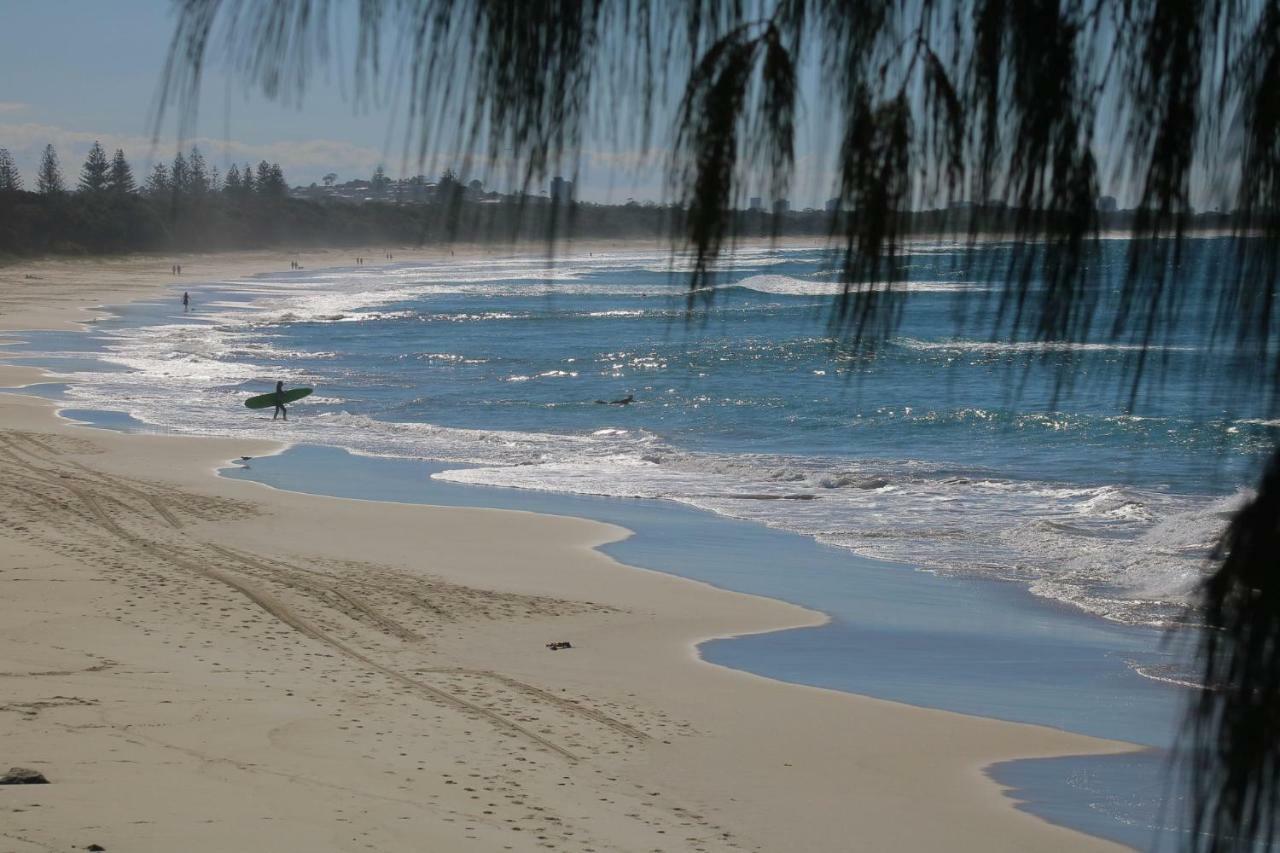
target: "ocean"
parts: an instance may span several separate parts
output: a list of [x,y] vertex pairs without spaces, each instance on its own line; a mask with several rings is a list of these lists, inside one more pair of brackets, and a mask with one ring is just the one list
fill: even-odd
[[[1135,343],[1091,339],[1045,346],[992,335],[999,284],[973,271],[996,268],[1007,248],[993,243],[974,256],[953,244],[915,244],[903,258],[907,302],[902,324],[872,359],[850,359],[829,319],[836,278],[831,254],[815,249],[740,249],[718,272],[714,286],[690,298],[685,257],[623,250],[548,258],[528,255],[292,272],[192,288],[194,311],[184,315],[178,298],[124,305],[83,333],[24,333],[27,360],[57,370],[55,394],[75,416],[125,428],[278,438],[297,448],[240,474],[286,488],[359,497],[513,507],[598,517],[638,530],[636,538],[607,548],[621,560],[805,604],[833,617],[825,627],[706,644],[707,660],[792,681],[1123,739],[1166,750],[1173,742],[1191,675],[1167,629],[1197,619],[1191,602],[1214,540],[1248,488],[1280,427],[1265,403],[1223,379],[1226,360],[1209,335],[1210,312],[1192,307],[1152,362],[1130,407]],[[1041,815],[1145,849],[1156,828],[1176,822],[1163,807],[1165,751],[1134,758],[1013,763],[994,773]],[[1104,330],[1116,304],[1127,244],[1106,240],[1090,278]],[[243,408],[243,398],[270,390],[278,380],[317,389],[281,422]],[[1183,272],[1199,285],[1189,299],[1208,299],[1226,243],[1192,240]]]
[[[1182,619],[1213,539],[1244,494],[1279,425],[1262,406],[1232,410],[1205,329],[1191,322],[1167,343],[1134,409],[1128,409],[1133,344],[1090,341],[1047,345],[991,339],[995,284],[971,279],[972,258],[954,247],[921,244],[905,257],[907,308],[899,332],[870,360],[849,360],[828,320],[834,281],[831,255],[819,250],[739,250],[712,290],[689,299],[681,258],[659,253],[613,252],[558,258],[523,257],[278,274],[226,292],[198,293],[192,315],[173,304],[136,309],[97,329],[103,363],[68,375],[68,399],[83,408],[122,409],[142,421],[192,433],[270,435],[370,454],[468,463],[433,475],[448,481],[564,493],[664,499],[802,534],[856,553],[944,574],[1017,580],[1035,593],[1110,620],[1160,626]],[[268,427],[241,407],[242,398],[272,389],[276,379],[317,388],[287,426]],[[1108,241],[1096,285],[1106,300],[1117,287],[1125,244]],[[1195,256],[1226,250],[1205,239]],[[630,396],[630,406],[601,404]]]

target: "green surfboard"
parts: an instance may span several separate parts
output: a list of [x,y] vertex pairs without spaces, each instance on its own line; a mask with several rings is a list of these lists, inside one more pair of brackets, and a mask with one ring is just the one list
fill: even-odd
[[[245,401],[245,406],[251,409],[260,409],[274,407],[277,402],[277,394],[273,392],[252,397]],[[282,399],[284,403],[290,403],[306,397],[313,392],[313,388],[297,388],[283,392]]]

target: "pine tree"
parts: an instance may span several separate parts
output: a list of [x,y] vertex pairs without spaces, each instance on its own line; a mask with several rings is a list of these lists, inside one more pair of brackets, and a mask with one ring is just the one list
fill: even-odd
[[208,191],[211,193],[217,193],[221,191],[223,184],[223,179],[216,165],[210,169],[208,183]]
[[131,167],[125,158],[122,149],[117,149],[112,159],[109,177],[109,187],[112,192],[122,195],[136,193],[137,188]]
[[186,159],[180,151],[175,157],[169,172],[169,187],[176,196],[184,196],[189,194],[191,190],[191,171]]
[[241,193],[242,197],[247,197],[251,195],[256,191],[252,167],[247,162],[242,169],[242,182]]
[[0,148],[0,192],[22,191],[22,180],[11,153],[6,149]]
[[151,197],[160,197],[165,195],[171,190],[171,183],[168,168],[162,163],[156,163],[146,182],[145,192]]
[[271,194],[272,181],[270,164],[263,160],[258,164],[256,172],[256,188],[258,195],[263,196]]
[[205,196],[209,189],[209,177],[205,160],[197,147],[192,147],[188,160],[188,183],[187,190],[189,195],[197,198]]
[[84,193],[93,194],[101,194],[107,189],[109,182],[109,174],[111,166],[100,143],[95,140],[84,164],[79,182],[79,190]]
[[242,188],[242,183],[239,168],[233,163],[227,172],[223,191],[230,196],[237,197],[241,194]]
[[53,196],[62,194],[65,190],[56,152],[52,144],[48,144],[45,148],[37,177],[37,187],[39,192],[46,195]]
[[281,168],[278,163],[272,163],[270,170],[269,194],[273,197],[280,198],[286,197],[288,187]]
[[382,165],[378,165],[370,180],[372,193],[375,197],[381,198],[386,195],[387,186],[390,182],[386,175]]

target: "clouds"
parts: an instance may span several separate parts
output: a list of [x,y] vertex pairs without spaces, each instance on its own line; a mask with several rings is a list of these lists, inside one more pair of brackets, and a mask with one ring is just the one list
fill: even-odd
[[19,112],[28,109],[30,105],[26,103],[14,101],[0,101],[0,114]]

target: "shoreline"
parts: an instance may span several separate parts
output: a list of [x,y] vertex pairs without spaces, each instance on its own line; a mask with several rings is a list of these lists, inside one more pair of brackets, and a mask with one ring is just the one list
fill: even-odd
[[[1115,848],[1019,812],[984,769],[1015,758],[1130,751],[1130,745],[789,684],[705,663],[696,656],[696,640],[813,624],[814,612],[622,564],[596,550],[622,530],[571,517],[355,501],[262,490],[210,474],[225,459],[282,445],[234,439],[92,434],[54,416],[51,401],[9,394],[0,401],[8,455],[80,482],[89,500],[69,509],[63,530],[41,532],[38,512],[21,527],[47,544],[34,548],[7,525],[4,548],[61,580],[32,575],[5,604],[4,623],[56,633],[61,645],[115,646],[137,658],[133,665],[68,675],[64,650],[24,648],[7,628],[3,670],[36,674],[11,681],[37,706],[47,685],[91,703],[44,706],[0,735],[13,761],[45,758],[51,777],[76,769],[21,818],[24,850],[76,842],[95,818],[100,837],[139,850],[163,845],[105,808],[103,764],[68,760],[74,754],[100,755],[129,731],[158,727],[184,743],[143,747],[143,763],[115,771],[148,786],[147,771],[173,777],[156,794],[168,802],[167,832],[179,832],[198,810],[181,783],[213,787],[221,812],[252,815],[257,801],[237,799],[242,784],[294,817],[272,833],[302,833],[320,849],[351,849],[378,834],[378,849],[404,849],[430,840],[485,849],[538,846],[537,836],[517,834],[578,821],[557,843],[567,846],[589,831],[594,849],[622,849],[696,839],[707,849],[837,849],[854,836],[877,848],[1020,849],[1031,843],[1063,849]],[[180,556],[148,570],[157,613],[130,615],[136,626],[85,612],[85,599],[56,593],[69,586],[123,610],[141,580],[57,551],[56,540],[90,556],[111,526],[127,532],[115,545],[133,562],[191,541],[201,557]],[[221,707],[243,690],[262,708],[225,710],[235,724],[182,727],[152,696],[203,681],[207,701]],[[389,780],[415,755],[429,765],[472,762],[493,796],[501,779],[505,808],[475,809],[450,774]],[[409,595],[414,584],[433,583],[462,617],[423,624],[423,608],[386,603],[387,591],[368,584],[372,578]],[[318,681],[302,661],[317,655],[318,631],[377,664],[348,656]],[[239,780],[214,780],[201,758],[182,768],[167,764],[213,731],[222,749],[212,761]],[[484,715],[494,731],[431,689],[451,695],[483,695],[518,723],[513,729]],[[453,738],[419,730],[414,750],[382,756],[380,741],[414,729],[428,712]],[[383,834],[403,784],[416,804],[441,801],[407,818],[414,832]],[[370,801],[349,843],[327,819],[353,796]],[[354,705],[382,722],[374,740],[325,719]],[[260,626],[251,638],[199,620],[221,608]],[[547,724],[552,733],[521,748],[514,766],[505,740],[520,739],[526,716]],[[272,670],[261,687],[225,677],[227,659]],[[357,794],[316,784],[338,769],[364,778]],[[216,647],[215,666],[174,655],[165,644],[193,647]],[[551,654],[539,642],[552,634],[581,637],[573,651]],[[204,599],[163,589],[195,571]],[[181,528],[171,526],[147,494],[157,482]],[[209,832],[190,849],[227,849],[234,836]],[[324,716],[278,695],[283,682],[322,708]],[[553,765],[562,738],[574,738],[572,770]],[[0,385],[43,375],[36,369],[2,368]],[[272,553],[269,561],[218,556],[229,540],[241,554]],[[303,780],[316,802],[291,792],[280,773]],[[349,753],[316,757],[346,737]],[[67,504],[36,479],[27,489]],[[359,571],[342,567],[349,560],[373,561]],[[323,592],[289,584],[309,577]],[[583,796],[590,785],[602,785],[605,797]],[[123,707],[107,712],[97,691]],[[151,667],[142,682],[125,670]],[[581,697],[555,704],[556,690]],[[431,529],[428,552],[415,538]],[[290,731],[285,747],[270,731]]]
[[[443,244],[430,246],[393,246],[290,249],[283,247],[269,249],[78,256],[49,256],[0,262],[0,332],[47,330],[70,331],[82,329],[108,303],[122,304],[152,297],[167,287],[206,284],[220,280],[244,279],[257,275],[290,272],[289,261],[298,261],[305,270],[352,266],[357,256],[369,259],[368,269],[383,267],[388,251],[398,261],[472,260],[487,257],[508,257],[521,252],[548,257],[546,242]],[[671,240],[590,240],[556,243],[554,257],[575,252],[650,249],[666,253],[672,249]],[[772,240],[754,237],[737,242],[736,247],[822,248],[829,245],[824,238],[791,237]],[[181,264],[184,269],[181,276],[169,272],[171,264]],[[34,286],[46,291],[38,295],[26,291]]]
[[[599,547],[622,566],[688,580],[732,593],[743,593],[791,605],[821,616],[820,620],[775,631],[738,634],[697,641],[696,655],[708,663],[794,685],[828,687],[779,672],[770,676],[750,664],[751,652],[726,653],[745,646],[739,643],[709,649],[722,641],[753,639],[763,645],[782,635],[834,628],[839,601],[816,602],[796,589],[744,589],[714,572],[663,567],[664,548],[644,547],[638,537],[660,538],[663,520],[703,516],[708,527],[733,527],[733,531],[712,538],[703,529],[698,546],[706,561],[730,539],[751,541],[739,550],[770,549],[769,540],[787,540],[801,545],[786,556],[809,565],[810,571],[832,568],[858,576],[853,586],[873,584],[868,569],[890,572],[905,580],[899,598],[947,599],[969,607],[1027,613],[1030,624],[1039,627],[1052,618],[1056,631],[1105,631],[1107,653],[1124,658],[1125,664],[1105,676],[1110,681],[1123,671],[1151,691],[1181,690],[1185,683],[1144,673],[1134,662],[1141,644],[1125,647],[1117,637],[1147,631],[1141,626],[1116,624],[1052,600],[1040,598],[1015,582],[992,579],[938,577],[904,564],[885,563],[827,547],[796,532],[766,528],[753,521],[730,518],[661,498],[625,498],[545,492],[435,480],[435,469],[452,470],[466,465],[392,456],[368,456],[338,445],[291,442],[276,452],[253,458],[254,468],[228,464],[216,474],[280,492],[371,503],[489,509],[595,521],[627,530],[630,534]],[[985,710],[952,705],[943,700],[909,699],[855,686],[834,688],[837,692],[883,699],[922,708],[935,708],[988,719],[1045,726],[1056,730],[1128,743],[1136,748],[1162,748],[1166,739],[1142,740],[1163,728],[1154,717],[1142,720],[1139,730],[1118,734],[1113,721],[1106,733],[1044,720],[1004,716],[996,712],[997,698],[984,702]],[[79,423],[90,428],[144,434],[148,425],[125,414],[66,408]],[[944,625],[943,615],[932,608],[914,619]],[[719,562],[746,563],[737,550]],[[961,593],[961,588],[982,589],[972,600]],[[341,486],[347,477],[364,485],[354,489]],[[815,565],[814,553],[830,555],[830,561]],[[856,621],[859,614],[841,613],[844,621]],[[1068,717],[1071,710],[1064,701],[1059,714]],[[640,507],[653,507],[658,521]],[[406,474],[416,485],[406,492]],[[909,617],[900,602],[898,618]]]

